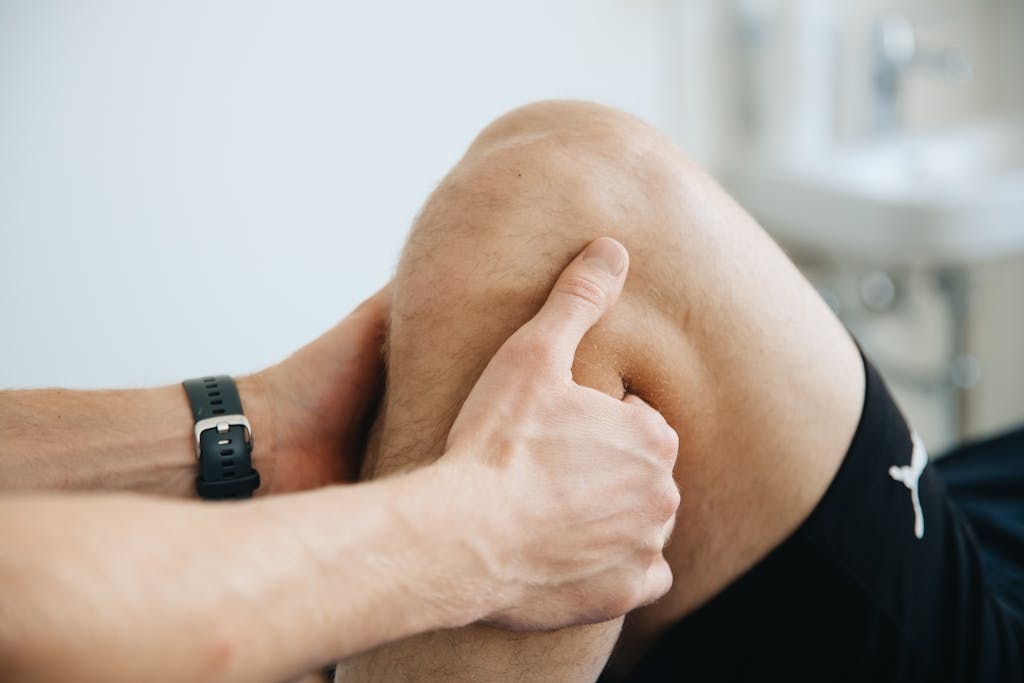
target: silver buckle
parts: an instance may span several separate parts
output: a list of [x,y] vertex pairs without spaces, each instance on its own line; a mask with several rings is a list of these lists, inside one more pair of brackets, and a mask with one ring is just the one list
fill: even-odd
[[251,427],[249,422],[246,417],[240,414],[228,415],[216,416],[203,419],[195,423],[195,427],[194,431],[195,435],[196,455],[197,459],[201,458],[200,443],[200,437],[201,433],[209,429],[217,429],[219,434],[227,433],[231,426],[243,426],[245,429],[245,443],[251,444]]

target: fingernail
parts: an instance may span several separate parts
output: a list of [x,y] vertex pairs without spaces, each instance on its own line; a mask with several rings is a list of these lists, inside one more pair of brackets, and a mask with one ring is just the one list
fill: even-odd
[[618,276],[626,265],[626,253],[624,247],[616,241],[610,238],[600,238],[591,243],[586,249],[582,258],[583,262],[596,267],[612,276]]

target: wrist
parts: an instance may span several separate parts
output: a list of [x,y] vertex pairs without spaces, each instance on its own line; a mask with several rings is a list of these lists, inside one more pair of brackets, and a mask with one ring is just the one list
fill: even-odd
[[244,413],[251,426],[253,437],[252,466],[259,471],[264,484],[254,493],[258,496],[272,491],[276,466],[282,448],[278,436],[279,431],[276,422],[276,414],[272,404],[272,398],[265,378],[261,372],[235,378]]
[[484,619],[503,606],[494,569],[492,546],[495,540],[480,521],[486,504],[487,490],[477,472],[480,468],[472,461],[452,463],[443,460],[395,478],[402,483],[403,490],[394,493],[402,521],[413,529],[412,536],[420,545],[416,553],[425,560],[420,563],[426,574],[422,578],[431,593],[439,598],[439,623],[432,628],[456,628]]
[[432,505],[440,516],[434,523],[443,530],[443,543],[454,564],[445,577],[454,577],[454,585],[445,587],[452,593],[453,617],[457,622],[454,626],[461,626],[485,619],[507,608],[511,601],[503,576],[503,549],[506,538],[493,516],[504,512],[495,508],[495,493],[501,485],[497,472],[474,456],[463,457],[450,453],[433,464],[418,471],[431,477]]

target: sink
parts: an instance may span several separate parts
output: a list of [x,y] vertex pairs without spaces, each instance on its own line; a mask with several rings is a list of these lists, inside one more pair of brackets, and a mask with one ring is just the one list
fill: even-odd
[[961,266],[1024,253],[1024,125],[989,122],[942,134],[899,137],[851,148],[839,148],[810,162],[786,164],[755,160],[734,165],[722,175],[733,195],[785,246],[868,258],[884,262],[926,262]]

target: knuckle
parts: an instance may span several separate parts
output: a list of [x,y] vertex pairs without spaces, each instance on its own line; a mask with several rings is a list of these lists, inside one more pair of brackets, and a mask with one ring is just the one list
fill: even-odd
[[681,501],[679,489],[672,481],[670,485],[663,486],[656,496],[652,497],[652,504],[659,520],[665,520],[673,517],[676,513]]
[[636,405],[634,409],[638,412],[637,421],[640,428],[645,433],[649,435],[656,433],[664,425],[664,421],[661,415],[653,408],[645,404],[643,405]]
[[672,587],[674,580],[674,576],[668,563],[662,557],[656,564],[654,570],[656,579],[652,583],[652,592],[648,599],[654,601],[668,593]]
[[674,463],[678,453],[679,445],[679,438],[677,432],[666,423],[663,422],[657,438],[657,444],[659,448],[659,453],[663,455]]
[[605,302],[607,295],[603,288],[588,278],[578,275],[569,275],[560,279],[556,286],[556,291],[569,296],[573,303],[585,310],[590,311],[595,309],[600,310]]
[[678,434],[665,420],[663,416],[652,408],[643,409],[643,416],[639,424],[645,436],[643,443],[658,456],[659,460],[664,460],[674,464],[678,452],[679,444]]

